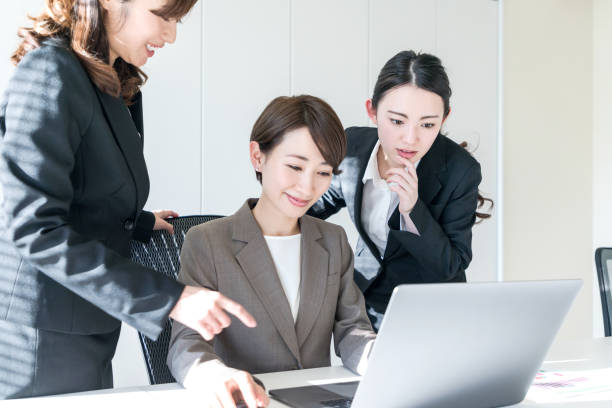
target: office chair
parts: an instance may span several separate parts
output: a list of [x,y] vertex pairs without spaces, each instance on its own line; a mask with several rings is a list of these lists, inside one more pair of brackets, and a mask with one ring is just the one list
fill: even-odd
[[605,336],[608,337],[612,336],[612,255],[612,248],[597,248],[595,254],[595,259],[598,277],[604,324],[604,328]]
[[[132,240],[130,244],[130,256],[134,262],[155,270],[176,280],[180,267],[179,254],[188,230],[192,227],[222,217],[214,215],[202,215],[198,216],[189,216],[173,218],[166,220],[175,227],[173,236],[164,230],[154,231],[151,240],[147,243]],[[140,340],[146,362],[150,385],[176,382],[166,364],[172,324],[169,318],[157,340],[153,341],[139,333]]]

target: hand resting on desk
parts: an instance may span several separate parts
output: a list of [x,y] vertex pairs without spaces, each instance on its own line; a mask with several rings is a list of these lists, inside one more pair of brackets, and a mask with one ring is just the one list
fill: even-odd
[[201,395],[203,398],[202,404],[206,407],[215,408],[250,408],[267,407],[269,404],[269,398],[266,393],[261,382],[252,376],[247,372],[223,366],[219,361],[211,361],[204,364],[210,366],[209,369],[201,369],[201,367],[197,367],[192,374],[187,377],[184,386],[188,389]]

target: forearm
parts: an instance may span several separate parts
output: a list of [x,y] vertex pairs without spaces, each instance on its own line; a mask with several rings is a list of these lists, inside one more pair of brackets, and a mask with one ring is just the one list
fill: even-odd
[[178,322],[174,321],[167,359],[167,364],[172,374],[176,380],[186,388],[193,388],[199,385],[205,384],[215,377],[232,369],[226,366],[215,353],[212,341],[206,341],[195,331],[185,326]]

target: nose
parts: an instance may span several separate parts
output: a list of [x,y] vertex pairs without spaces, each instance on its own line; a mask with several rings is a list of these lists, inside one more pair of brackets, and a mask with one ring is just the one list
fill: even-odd
[[302,198],[309,198],[312,196],[312,192],[314,187],[314,176],[305,172],[300,178],[298,185],[299,191],[302,195]]
[[404,131],[402,135],[402,140],[405,144],[409,145],[413,145],[414,144],[418,141],[417,128],[416,126],[407,126]]
[[162,37],[165,42],[171,44],[175,42],[176,38],[176,32],[177,22],[172,20],[170,20],[165,24],[163,33]]

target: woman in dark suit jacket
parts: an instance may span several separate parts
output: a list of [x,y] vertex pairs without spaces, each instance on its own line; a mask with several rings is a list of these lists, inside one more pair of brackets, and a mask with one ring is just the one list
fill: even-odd
[[191,9],[196,0],[160,2],[156,0],[130,0],[70,1],[48,0],[46,11],[34,19],[34,28],[20,30],[23,41],[13,57],[17,66],[0,107],[0,187],[3,194],[0,223],[0,399],[71,392],[112,387],[111,364],[122,320],[153,339],[159,334],[170,315],[209,339],[230,321],[220,308],[228,307],[253,326],[252,318],[229,300],[204,289],[185,286],[129,261],[128,243],[131,239],[148,240],[152,230],[172,227],[162,219],[173,212],[150,213],[142,210],[149,192],[149,181],[143,154],[142,108],[139,90],[144,78],[138,67],[153,55],[153,49],[175,41],[177,20]]
[[367,113],[377,128],[347,128],[348,144],[347,155],[341,166],[342,173],[335,177],[329,190],[309,213],[324,219],[346,206],[360,234],[355,256],[355,280],[365,296],[367,310],[374,327],[378,329],[394,287],[404,283],[466,282],[465,270],[471,261],[471,230],[477,216],[489,217],[476,212],[479,200],[478,186],[481,180],[480,164],[463,148],[439,132],[450,111],[449,102],[451,91],[447,75],[439,59],[433,55],[403,51],[386,63],[378,77],[373,97],[366,102]]

